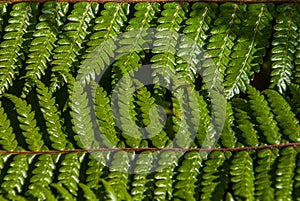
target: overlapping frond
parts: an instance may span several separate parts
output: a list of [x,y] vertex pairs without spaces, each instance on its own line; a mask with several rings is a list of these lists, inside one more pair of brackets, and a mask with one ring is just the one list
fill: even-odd
[[[300,7],[298,3],[259,3],[247,4],[241,3],[179,2],[157,3],[144,2],[131,4],[118,2],[101,3],[89,2],[70,3],[49,1],[44,3],[0,3],[0,200],[163,200],[300,200],[300,141],[299,32],[299,17]],[[258,86],[261,79],[265,81],[265,86]]]

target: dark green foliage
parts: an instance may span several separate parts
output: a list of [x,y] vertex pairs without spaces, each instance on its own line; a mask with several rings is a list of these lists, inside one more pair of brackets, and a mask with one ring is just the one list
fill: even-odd
[[288,147],[281,150],[277,159],[277,166],[275,174],[276,174],[276,182],[275,189],[276,187],[275,198],[278,200],[294,200],[292,199],[293,185],[293,181],[295,164],[296,152],[294,148],[292,147]]
[[273,62],[272,66],[273,70],[271,74],[272,75],[271,82],[271,87],[277,87],[280,93],[283,93],[286,89],[287,84],[291,83],[293,69],[295,68],[295,56],[296,49],[298,45],[298,33],[299,19],[300,15],[297,10],[296,4],[283,4],[276,7],[277,8],[278,15],[276,19],[276,24],[274,27],[275,31],[273,35],[275,39],[272,42],[273,47],[272,50],[272,55],[271,59]]
[[0,45],[1,49],[0,53],[1,57],[0,64],[0,94],[3,94],[5,90],[9,88],[9,86],[13,85],[13,81],[18,73],[22,65],[22,61],[26,60],[24,54],[28,52],[27,48],[24,44],[24,42],[29,39],[27,38],[25,33],[32,32],[32,26],[36,21],[37,8],[38,4],[34,3],[21,3],[17,4],[14,4],[12,9],[10,13],[11,18],[8,21],[9,24],[4,28],[4,32],[3,39]]
[[254,180],[253,165],[253,161],[249,153],[250,152],[242,151],[233,154],[233,160],[232,158],[230,169],[231,181],[233,184],[232,188],[234,197],[238,200],[242,200],[245,199],[250,200],[254,200]]
[[65,19],[65,14],[67,13],[69,5],[68,3],[60,3],[48,2],[43,5],[41,12],[44,13],[39,16],[39,22],[36,26],[33,35],[34,39],[31,41],[28,57],[29,57],[26,61],[27,65],[25,70],[27,71],[25,76],[28,80],[25,85],[24,90],[25,94],[27,94],[35,83],[33,81],[38,80],[45,74],[45,70],[47,69],[47,65],[49,61],[51,61],[52,52],[54,48],[56,40],[57,40],[57,36],[61,30],[60,29],[64,23]]
[[[70,3],[49,1],[44,3],[0,3],[0,200],[125,200],[144,201],[189,200],[300,200],[300,123],[300,52],[299,22],[300,4],[242,3],[177,2],[159,3],[142,2],[133,4],[113,2],[103,4],[91,2]],[[133,79],[142,65],[147,65],[147,74],[155,84],[144,86],[141,79]],[[183,151],[175,148],[204,148],[208,149]],[[168,148],[172,150],[144,150],[148,148]],[[263,79],[265,87],[258,83]],[[123,34],[120,40],[114,37]],[[115,97],[121,101],[113,102]],[[104,150],[112,147],[114,151]],[[187,93],[189,88],[193,95]]]
[[86,40],[87,35],[90,33],[89,28],[93,23],[93,19],[98,11],[98,4],[91,3],[85,2],[79,2],[74,5],[74,8],[71,13],[67,17],[67,22],[63,25],[62,32],[58,36],[59,40],[56,42],[57,46],[53,52],[55,53],[53,56],[53,61],[50,63],[53,65],[51,78],[51,87],[53,91],[54,91],[62,85],[69,82],[68,78],[68,74],[72,74],[77,69],[79,64],[78,60],[81,55],[81,51],[84,47],[83,45]]
[[230,97],[241,92],[239,91],[246,92],[246,85],[249,84],[251,79],[253,79],[254,72],[259,72],[263,59],[266,53],[266,49],[269,45],[269,40],[268,42],[270,36],[269,31],[271,28],[270,22],[273,18],[268,8],[268,4],[252,4],[248,6],[248,10],[244,17],[243,23],[240,28],[242,33],[238,36],[237,41],[233,48],[233,52],[230,54],[231,59],[229,63],[229,66],[226,71],[227,76],[226,76],[224,84],[227,89]]
[[267,149],[262,149],[264,150],[260,150],[257,154],[257,164],[255,170],[256,179],[255,180],[255,195],[257,199],[262,200],[274,200],[274,194],[275,190],[273,184],[272,186],[271,173],[272,167],[275,161],[278,150],[276,149],[271,150]]

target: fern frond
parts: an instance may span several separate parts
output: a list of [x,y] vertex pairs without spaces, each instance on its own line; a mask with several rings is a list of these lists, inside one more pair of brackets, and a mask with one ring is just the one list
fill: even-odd
[[51,191],[51,190],[48,189],[40,186],[37,186],[36,189],[36,191],[33,191],[33,194],[31,194],[32,197],[38,199],[39,199],[39,196],[42,195],[42,200],[46,200],[46,199],[50,201],[58,201],[55,197]]
[[62,156],[61,166],[59,169],[59,173],[57,178],[58,182],[58,184],[63,184],[69,191],[72,195],[77,196],[78,194],[78,188],[80,169],[80,163],[81,163],[84,156],[84,154],[72,153],[68,153],[68,154]]
[[155,185],[156,187],[154,191],[154,195],[153,199],[156,200],[162,201],[163,200],[171,200],[174,196],[173,197],[174,190],[172,187],[174,183],[174,170],[177,164],[176,163],[177,158],[176,154],[178,153],[171,151],[164,151],[159,154],[159,156],[157,164],[157,168],[154,177],[155,181]]
[[233,193],[234,198],[243,200],[244,199],[250,200],[254,200],[254,179],[253,166],[253,162],[251,157],[249,153],[245,151],[241,151],[233,154],[233,158],[231,162],[230,171]]
[[20,127],[22,131],[22,133],[25,138],[25,140],[28,145],[28,149],[32,151],[39,151],[44,149],[44,142],[41,135],[39,127],[37,126],[37,122],[35,118],[35,114],[30,104],[29,104],[24,100],[13,95],[9,94],[5,94],[5,96],[15,104],[15,108],[17,112],[18,116],[18,120],[20,123]]
[[[186,27],[184,27],[183,32],[187,37],[180,40],[178,53],[179,59],[178,57],[176,61],[177,63],[176,67],[176,71],[191,83],[194,83],[196,78],[200,72],[198,71],[201,69],[198,69],[201,62],[201,54],[203,50],[201,49],[204,45],[206,41],[209,36],[209,31],[211,28],[211,23],[215,15],[217,8],[216,4],[210,4],[199,2],[192,4],[192,9],[190,13],[189,18],[185,20]],[[192,40],[187,40],[188,37]]]
[[23,187],[25,183],[25,179],[26,179],[28,175],[29,163],[28,161],[29,157],[25,155],[15,155],[17,156],[13,156],[13,160],[10,162],[9,167],[1,183],[1,194],[7,194],[10,196],[16,196],[16,195],[21,193],[23,189]]
[[87,165],[88,165],[86,172],[85,172],[87,176],[85,181],[88,186],[93,189],[97,190],[101,187],[100,182],[101,184],[101,177],[106,174],[105,169],[105,155],[102,153],[95,153],[87,155],[89,156],[89,161]]
[[[112,147],[110,146],[116,147],[120,139],[119,140],[119,135],[116,130],[115,127],[115,123],[112,110],[111,108],[109,96],[108,98],[105,90],[101,87],[97,87],[96,91],[96,95],[94,104],[95,112],[98,124],[101,131],[101,135],[105,135],[105,138],[101,138],[101,143],[105,145],[105,146]],[[110,142],[106,142],[107,139]]]
[[235,98],[237,99],[233,99],[234,112],[235,120],[236,120],[238,124],[238,128],[242,131],[242,134],[241,134],[245,142],[243,144],[250,146],[258,146],[259,144],[259,136],[258,136],[253,123],[250,116],[249,115],[250,112],[252,112],[251,109],[249,111],[250,106],[249,102],[247,100],[241,99]]
[[[217,174],[218,171],[220,171],[222,165],[225,160],[225,155],[221,152],[213,152],[209,154],[208,159],[204,161],[204,163],[203,172],[201,176],[201,200],[212,200],[216,193],[213,192],[217,192],[221,194],[221,192],[217,190],[217,186],[220,185],[220,174]],[[225,183],[227,181],[221,181]]]
[[169,72],[174,74],[175,64],[176,64],[175,60],[175,56],[176,51],[175,47],[179,38],[178,32],[183,21],[186,17],[183,9],[181,5],[175,2],[171,2],[173,3],[168,3],[164,4],[164,9],[162,12],[162,17],[158,18],[158,22],[159,24],[157,28],[159,32],[155,36],[155,40],[153,44],[154,46],[151,52],[155,54],[151,59],[153,72],[152,75],[154,78],[154,82],[160,83],[164,86],[170,86],[170,81],[166,78],[170,77],[166,74]]
[[123,77],[121,81],[119,82],[117,87],[114,90],[117,95],[116,96],[116,100],[113,100],[118,103],[113,106],[118,108],[116,110],[115,108],[115,113],[114,115],[119,117],[120,124],[120,128],[122,131],[121,135],[125,140],[126,144],[131,147],[139,147],[139,146],[141,142],[143,133],[141,131],[135,124],[135,120],[134,119],[136,114],[134,110],[133,109],[133,103],[131,93],[134,92],[134,85],[132,78],[132,74],[128,74],[127,76]]
[[38,3],[19,3],[13,5],[12,11],[10,13],[11,18],[8,20],[9,24],[5,28],[5,32],[6,32],[0,45],[0,94],[4,93],[6,89],[13,85],[13,82],[18,74],[19,70],[21,67],[21,63],[24,58],[24,47],[22,46],[25,39],[24,36],[27,32],[31,25],[35,23],[35,14],[38,8]]
[[197,112],[198,108],[193,108],[189,107],[189,102],[195,103],[193,101],[199,102],[197,101],[199,100],[190,100],[187,97],[185,89],[180,88],[176,92],[176,97],[172,96],[172,100],[173,106],[172,110],[173,114],[172,117],[173,127],[173,131],[176,135],[176,145],[179,147],[189,147],[190,145],[193,141],[193,136],[195,130],[194,127],[194,123],[192,120],[196,120],[196,124],[197,124],[198,117],[193,117],[196,119],[191,119],[190,116],[191,118],[190,112],[193,114],[197,114]]
[[271,144],[279,144],[281,141],[281,136],[279,132],[279,127],[278,129],[277,123],[273,117],[274,117],[273,112],[272,114],[271,109],[268,105],[268,103],[265,99],[264,96],[260,94],[260,92],[253,87],[249,86],[248,88],[248,92],[250,100],[250,104],[257,122],[259,123],[259,127],[262,131],[265,138],[265,141]]
[[75,199],[70,192],[61,185],[63,184],[52,183],[51,186],[55,188],[57,190],[57,194],[56,198],[71,201],[75,201]]
[[119,151],[114,153],[111,159],[112,160],[107,178],[108,179],[107,181],[109,185],[113,188],[117,196],[117,200],[129,200],[128,197],[130,197],[128,192],[129,190],[129,174],[130,162],[128,156],[128,154],[122,151]]
[[299,148],[294,149],[297,151],[296,164],[294,180],[296,181],[294,181],[293,190],[293,197],[298,200],[300,199],[300,156],[299,152],[300,154]]
[[256,162],[257,162],[255,170],[255,196],[257,200],[263,200],[270,201],[275,199],[274,196],[275,190],[272,184],[272,176],[273,166],[278,153],[278,149],[271,150],[269,149],[262,149],[264,150],[260,150],[257,154],[257,158]]
[[195,143],[199,146],[198,147],[202,146],[207,136],[211,136],[212,137],[213,130],[213,126],[211,125],[211,121],[210,112],[209,112],[207,103],[204,101],[204,97],[202,95],[198,94],[198,101],[200,113],[199,122],[199,126],[198,131],[196,136],[197,142]]
[[[295,57],[294,64],[295,62],[295,68],[294,68],[295,70],[291,73],[293,73],[292,77],[293,75],[292,83],[299,84],[300,84],[300,55],[299,36],[297,40],[298,44],[296,48]],[[296,6],[296,8],[298,12],[299,14],[300,12],[300,7],[298,3]],[[298,35],[300,30],[300,29],[298,29]]]
[[132,199],[136,201],[143,200],[152,200],[153,194],[154,182],[153,178],[151,178],[152,173],[148,173],[151,171],[154,161],[154,156],[155,155],[150,152],[143,152],[138,155],[134,167],[134,176],[133,180],[131,184],[132,188],[131,191]]
[[242,92],[246,92],[246,87],[254,77],[254,72],[258,72],[263,61],[263,57],[264,57],[266,53],[266,49],[269,45],[268,41],[271,35],[269,34],[271,29],[270,22],[273,17],[269,11],[270,7],[266,4],[248,4],[247,7],[247,11],[241,27],[241,35],[237,39],[236,43],[233,48],[233,51],[230,56],[229,66],[226,71],[226,75],[224,84],[229,97],[231,97],[235,94],[239,94],[241,90]]
[[57,37],[61,38],[57,41],[57,46],[54,51],[53,60],[51,64],[53,65],[51,79],[51,90],[55,91],[66,83],[68,83],[68,75],[73,73],[78,67],[79,63],[79,58],[82,54],[81,52],[84,48],[84,42],[90,32],[88,30],[92,23],[91,21],[95,18],[95,15],[98,11],[98,4],[94,3],[80,2],[75,4],[71,14],[67,16],[68,21],[67,22],[62,29],[64,31]]
[[196,2],[191,6],[191,10],[189,14],[189,18],[185,21],[186,27],[184,27],[183,32],[186,36],[190,38],[197,44],[201,47],[203,47],[204,46],[206,41],[209,37],[209,33],[208,33],[211,28],[212,21],[213,21],[216,16],[217,6],[217,4],[212,3]]
[[181,165],[178,170],[178,173],[176,177],[176,181],[174,185],[174,191],[173,196],[174,194],[174,199],[185,200],[192,200],[190,201],[196,200],[198,192],[196,190],[197,186],[196,185],[199,173],[199,169],[201,164],[201,160],[200,155],[198,152],[189,152],[184,155],[184,159]]
[[[4,22],[3,17],[6,15],[7,11],[7,5],[9,4],[5,3],[0,3],[0,32],[2,33],[3,31],[3,26]],[[0,35],[0,39],[2,39],[2,35],[1,33]]]
[[2,149],[11,151],[16,149],[18,145],[17,138],[16,140],[16,135],[14,134],[13,129],[5,111],[4,112],[4,107],[2,107],[2,103],[0,100],[0,120],[1,118],[0,125],[0,144],[2,148]]
[[43,193],[42,195],[41,191],[39,196],[37,190],[37,186],[43,187],[47,187],[52,183],[52,179],[54,175],[55,166],[52,155],[46,155],[46,154],[38,157],[38,161],[35,163],[35,167],[32,172],[32,176],[30,179],[30,184],[26,193],[27,195],[34,194],[41,199],[43,198]]
[[293,180],[295,164],[295,160],[296,152],[294,148],[292,147],[287,147],[280,150],[279,156],[276,162],[276,174],[275,195],[275,199],[278,200],[292,200],[292,189],[294,181]]
[[112,70],[112,86],[116,85],[123,75],[130,71],[130,70],[138,68],[142,63],[143,58],[145,53],[141,49],[149,47],[149,42],[153,42],[148,40],[146,36],[152,33],[147,33],[146,29],[150,28],[155,26],[157,18],[158,12],[160,11],[159,4],[155,3],[146,3],[142,2],[135,5],[135,10],[134,17],[129,20],[129,24],[126,28],[127,33],[124,33],[123,38],[118,43],[122,46],[116,51],[121,55],[113,65]]
[[66,149],[68,141],[67,140],[67,136],[63,131],[60,112],[59,113],[58,108],[55,102],[55,98],[53,96],[52,92],[40,81],[36,80],[37,89],[36,87],[36,89],[40,107],[44,117],[50,141],[52,142],[51,147],[52,147],[57,150],[62,150]]
[[39,16],[39,22],[36,26],[33,35],[33,39],[30,45],[29,53],[26,62],[27,66],[25,67],[26,73],[26,82],[23,91],[24,98],[29,92],[35,84],[35,80],[40,80],[42,75],[44,75],[47,68],[51,59],[57,38],[57,36],[61,30],[61,26],[63,25],[65,20],[65,16],[68,11],[69,5],[68,3],[46,2],[43,6],[42,11],[42,15]]
[[233,114],[232,107],[230,103],[227,103],[226,110],[226,117],[225,122],[222,133],[221,132],[220,138],[221,142],[224,147],[235,147],[237,139],[236,138],[235,133],[232,128],[233,126],[234,117]]
[[91,35],[90,40],[88,43],[89,48],[86,50],[88,54],[84,55],[85,60],[82,63],[78,72],[78,76],[83,76],[83,79],[88,82],[101,74],[101,76],[106,65],[110,65],[110,58],[113,58],[115,55],[116,46],[114,41],[111,37],[115,36],[115,35],[120,33],[125,24],[127,20],[127,16],[129,13],[129,4],[125,4],[113,2],[109,2],[104,5],[104,9],[101,13],[101,16],[95,20],[96,25],[93,28],[95,32]]
[[275,115],[275,119],[276,119],[278,123],[280,128],[282,129],[282,133],[288,137],[288,141],[299,142],[300,140],[300,127],[299,122],[292,111],[289,105],[283,97],[277,92],[273,90],[269,89],[264,91],[264,92],[267,96],[269,101],[272,108],[272,110]]
[[78,184],[83,191],[84,193],[84,195],[83,195],[86,200],[95,201],[97,201],[98,200],[96,196],[92,190],[86,185],[82,183],[80,183]]
[[279,92],[282,93],[286,90],[288,84],[291,83],[292,76],[292,72],[295,66],[294,61],[294,56],[298,42],[297,40],[298,36],[297,32],[299,23],[300,23],[299,19],[300,15],[296,8],[296,4],[282,4],[277,7],[278,16],[276,20],[277,24],[274,27],[275,31],[274,34],[274,38],[275,38],[272,42],[273,47],[272,50],[272,55],[271,59],[273,62],[272,67],[273,69],[271,74],[272,78],[271,79],[271,83],[270,87],[274,87],[278,88]]
[[213,27],[210,31],[211,35],[208,42],[206,49],[207,49],[204,59],[209,58],[203,62],[204,71],[203,76],[205,79],[205,83],[209,88],[221,86],[219,82],[222,82],[224,79],[224,75],[228,65],[230,59],[230,55],[235,42],[237,37],[237,30],[243,16],[246,6],[242,4],[226,3],[219,6],[220,13],[216,18],[213,23]]
[[297,115],[299,115],[300,113],[300,89],[299,85],[291,84],[290,87],[290,89],[292,96],[291,100],[292,104],[292,111]]
[[127,21],[127,15],[129,14],[130,8],[129,4],[125,3],[109,2],[104,4],[104,7],[102,11],[101,9],[101,16],[97,17],[95,20],[95,24],[93,28],[94,33],[92,33],[87,44],[89,46],[86,51],[88,53],[92,52],[95,48],[105,41],[109,39],[110,37],[115,36],[121,32]]
[[118,197],[115,191],[110,184],[106,181],[102,179],[102,182],[107,194],[107,196],[105,198],[112,200],[114,200],[118,201]]
[[85,90],[80,84],[79,82],[76,82],[73,89],[72,99],[72,103],[71,106],[72,110],[71,114],[73,126],[73,131],[77,134],[73,137],[76,141],[78,146],[82,148],[92,148],[92,147],[97,145],[99,143],[97,143],[94,135],[95,131],[93,126],[93,122],[91,114],[91,108],[89,104],[89,99]]

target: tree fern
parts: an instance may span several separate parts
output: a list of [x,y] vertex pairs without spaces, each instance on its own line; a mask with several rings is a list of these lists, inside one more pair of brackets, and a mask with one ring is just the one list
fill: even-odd
[[[112,2],[107,3],[85,2],[74,3],[60,2],[51,2],[0,3],[0,200],[205,200],[300,200],[300,185],[299,124],[300,107],[299,72],[299,3],[255,3],[169,2],[165,3],[149,2],[132,3]],[[148,75],[151,83],[143,83]]]

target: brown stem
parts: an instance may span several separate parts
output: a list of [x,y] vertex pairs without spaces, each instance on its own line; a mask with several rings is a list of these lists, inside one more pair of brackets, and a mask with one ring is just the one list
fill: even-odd
[[209,152],[213,151],[230,152],[245,151],[256,150],[267,149],[282,148],[286,147],[291,146],[295,147],[300,146],[300,142],[295,142],[291,143],[282,144],[274,145],[266,145],[256,146],[246,147],[224,148],[107,148],[89,149],[83,150],[85,149],[63,150],[59,150],[37,151],[10,151],[0,150],[0,154],[7,154],[11,155],[26,154],[38,155],[47,154],[56,154],[77,153],[84,153],[103,152],[110,152],[123,151],[127,152],[132,151],[136,151],[140,152],[145,151],[167,151],[186,152],[190,152],[194,151],[201,152]]

